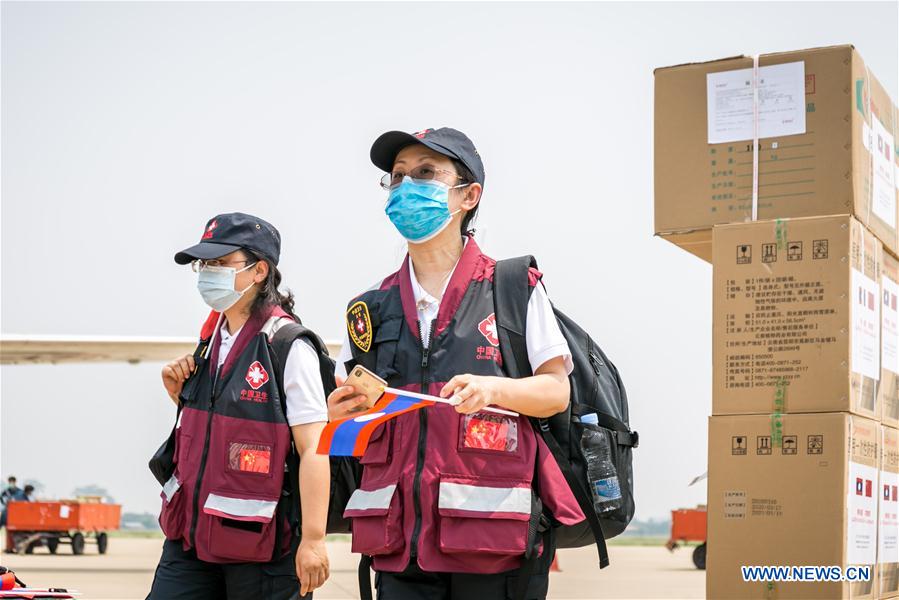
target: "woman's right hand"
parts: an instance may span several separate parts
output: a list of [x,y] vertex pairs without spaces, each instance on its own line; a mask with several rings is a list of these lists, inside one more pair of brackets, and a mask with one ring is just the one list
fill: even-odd
[[162,370],[162,378],[164,386],[169,396],[175,404],[179,404],[179,396],[185,382],[194,371],[196,367],[193,355],[188,354],[165,365]]
[[343,386],[344,380],[338,376],[334,376],[337,387],[334,391],[330,393],[327,399],[329,421],[345,418],[355,413],[361,412],[366,408],[362,406],[368,400],[365,394],[356,394],[353,386]]

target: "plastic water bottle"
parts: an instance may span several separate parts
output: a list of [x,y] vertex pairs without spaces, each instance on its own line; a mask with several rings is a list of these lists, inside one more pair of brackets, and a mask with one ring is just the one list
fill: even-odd
[[[602,433],[585,426],[582,436],[581,443],[583,454],[587,464],[587,475],[590,488],[592,492],[595,511],[599,514],[618,508],[621,503],[621,492],[616,469],[611,459],[611,453],[608,437]],[[581,416],[581,423],[598,425],[598,418],[595,412]]]

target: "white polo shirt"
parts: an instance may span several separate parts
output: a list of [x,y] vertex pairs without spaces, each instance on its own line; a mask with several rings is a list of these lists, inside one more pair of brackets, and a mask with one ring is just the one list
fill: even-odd
[[[289,426],[328,421],[328,414],[324,389],[322,382],[318,356],[314,348],[305,339],[301,338],[294,341],[289,351],[285,365],[283,386],[285,391],[287,419]],[[217,368],[224,363],[240,331],[230,334],[227,328],[227,324],[223,322],[219,332],[220,343]]]
[[[532,372],[536,372],[545,362],[560,356],[564,358],[567,374],[573,371],[573,363],[570,349],[558,325],[542,282],[534,288],[529,299],[527,309],[527,325],[525,334],[528,357]],[[421,327],[422,343],[427,345],[432,323],[439,311],[440,302],[426,291],[419,283],[410,256],[409,261],[410,280],[417,312]],[[345,328],[343,344],[335,365],[335,374],[344,379],[347,375],[345,363],[353,357],[348,332]],[[452,276],[450,272],[440,296],[444,294]],[[381,286],[379,282],[370,289],[376,289]]]

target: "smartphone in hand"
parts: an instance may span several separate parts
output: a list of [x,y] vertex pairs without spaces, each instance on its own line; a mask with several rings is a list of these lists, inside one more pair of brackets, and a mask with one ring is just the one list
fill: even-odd
[[387,382],[369,370],[361,366],[355,366],[348,375],[343,385],[353,386],[357,394],[363,394],[367,397],[367,401],[359,406],[358,410],[368,410],[374,405],[384,392]]

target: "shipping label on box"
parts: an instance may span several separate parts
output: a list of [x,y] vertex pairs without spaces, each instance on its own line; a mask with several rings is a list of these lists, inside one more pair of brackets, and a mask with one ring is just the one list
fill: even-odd
[[855,418],[850,420],[850,459],[848,467],[847,496],[847,539],[846,560],[849,564],[874,564],[876,560],[878,520],[877,519],[878,501],[878,471],[877,467],[879,426],[873,421]]
[[872,116],[873,125],[870,151],[873,159],[872,173],[873,179],[872,204],[871,205],[872,211],[886,223],[892,227],[896,228],[896,211],[897,205],[895,183],[895,175],[894,154],[895,148],[893,133],[887,130],[876,116]]
[[[707,78],[708,144],[719,144],[753,139],[754,137],[765,138],[802,134],[806,133],[805,78],[805,62],[797,62],[761,67],[758,71],[758,107],[755,111],[754,69],[746,69],[708,73]],[[755,122],[756,114],[758,119],[757,132]]]
[[891,427],[881,426],[880,462],[879,479],[880,477],[878,543],[878,561],[880,597],[887,598],[899,595],[899,431]]
[[881,409],[881,420],[884,424],[894,427],[899,427],[899,261],[888,253],[884,253],[884,257],[881,281],[881,293],[882,297],[881,316],[881,378],[878,392]]

